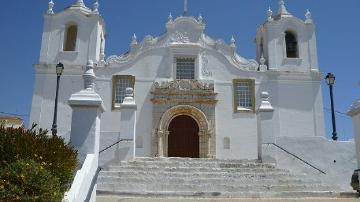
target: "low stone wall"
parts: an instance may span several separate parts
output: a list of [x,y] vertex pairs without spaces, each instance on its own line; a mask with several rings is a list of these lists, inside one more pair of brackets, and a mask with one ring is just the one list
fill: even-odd
[[338,185],[340,189],[339,191],[352,191],[350,184],[351,177],[353,172],[357,167],[355,148],[355,143],[352,141],[334,141],[328,140],[322,137],[293,138],[287,137],[276,138],[276,144],[278,145],[307,162],[325,172],[327,174],[322,174],[320,172],[278,148],[272,145],[263,145],[263,162],[276,163],[277,167],[280,168],[289,169],[292,173],[309,175],[321,180],[328,184]]
[[354,128],[354,137],[356,145],[357,156],[358,168],[360,168],[360,99],[359,99],[352,105],[348,113],[348,115],[352,117],[353,124]]

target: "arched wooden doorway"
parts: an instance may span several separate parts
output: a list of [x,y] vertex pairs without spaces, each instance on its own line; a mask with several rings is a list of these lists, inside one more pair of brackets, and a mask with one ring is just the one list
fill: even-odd
[[185,115],[176,116],[170,123],[168,130],[169,131],[168,142],[168,157],[182,157],[199,158],[199,127],[196,121],[192,117]]
[[213,129],[212,131],[206,116],[202,111],[197,108],[193,106],[187,105],[177,105],[167,110],[162,116],[158,124],[158,128],[155,130],[153,130],[154,138],[154,148],[156,152],[155,156],[160,157],[169,157],[168,148],[169,143],[168,139],[170,135],[169,127],[171,122],[178,116],[187,116],[196,122],[199,132],[198,131],[199,145],[199,158],[214,158],[215,150],[215,134]]

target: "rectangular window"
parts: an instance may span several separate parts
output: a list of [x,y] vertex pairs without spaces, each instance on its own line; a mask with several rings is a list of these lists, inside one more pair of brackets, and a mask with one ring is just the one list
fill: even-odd
[[254,80],[248,79],[234,79],[233,81],[234,95],[234,104],[235,112],[246,111],[255,111],[255,89]]
[[115,75],[117,76],[113,76],[113,88],[112,109],[118,108],[123,101],[125,97],[126,92],[126,88],[128,88],[130,87],[134,89],[135,79],[135,77],[130,75]]
[[176,79],[195,79],[195,58],[176,58]]

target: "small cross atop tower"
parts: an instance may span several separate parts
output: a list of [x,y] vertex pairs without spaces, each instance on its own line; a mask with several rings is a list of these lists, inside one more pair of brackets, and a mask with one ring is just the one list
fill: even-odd
[[186,16],[188,15],[188,0],[184,0],[184,11],[183,15]]

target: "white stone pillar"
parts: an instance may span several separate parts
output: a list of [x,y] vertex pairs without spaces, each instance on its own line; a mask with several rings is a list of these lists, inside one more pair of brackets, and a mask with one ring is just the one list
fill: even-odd
[[262,92],[261,94],[261,98],[262,100],[258,110],[258,159],[261,160],[262,158],[262,144],[265,143],[275,143],[275,138],[273,122],[272,121],[274,109],[271,104],[269,100],[269,93],[267,92]]
[[83,162],[87,154],[95,154],[97,157],[99,152],[100,128],[100,120],[102,112],[104,112],[105,108],[102,100],[100,96],[94,91],[96,77],[93,70],[93,62],[89,61],[87,65],[85,73],[83,74],[84,84],[84,89],[77,93],[72,94],[68,102],[72,109],[73,110],[72,115],[70,142],[78,151],[79,158],[81,163]]
[[136,112],[137,108],[134,97],[133,88],[126,88],[126,95],[121,105],[120,106],[121,111],[120,128],[120,135],[122,139],[132,139],[133,141],[133,147],[131,150],[133,158],[135,158],[136,140]]
[[352,119],[354,130],[354,138],[356,146],[357,161],[358,165],[358,169],[360,169],[360,99],[359,99],[353,104],[348,112],[348,115],[352,117]]
[[211,152],[212,138],[211,134],[213,133],[209,132],[208,132],[206,136],[207,140],[207,158],[213,158],[213,156]]
[[158,138],[158,148],[157,157],[164,157],[164,133],[161,131],[160,130],[157,134]]

